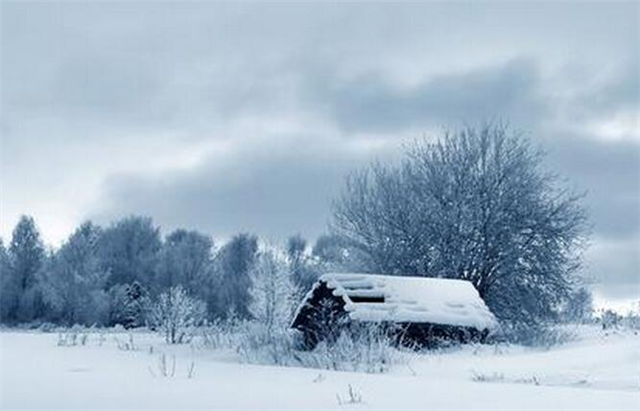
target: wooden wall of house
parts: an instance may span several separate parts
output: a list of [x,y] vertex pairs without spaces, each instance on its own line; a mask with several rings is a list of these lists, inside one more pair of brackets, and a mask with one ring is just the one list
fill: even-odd
[[323,339],[334,340],[348,325],[349,320],[348,315],[344,308],[345,303],[341,297],[337,297],[333,295],[333,290],[329,289],[323,281],[314,291],[312,296],[301,310],[298,316],[295,320],[292,326],[302,332],[304,343],[304,348],[313,349]]

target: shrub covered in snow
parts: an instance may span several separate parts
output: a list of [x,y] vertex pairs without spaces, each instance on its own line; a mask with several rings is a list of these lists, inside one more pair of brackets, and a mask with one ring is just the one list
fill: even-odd
[[306,358],[308,365],[320,368],[349,371],[361,371],[371,373],[379,373],[388,371],[390,367],[401,359],[400,353],[394,346],[394,336],[385,328],[376,324],[366,323],[368,324],[354,324],[342,332],[334,342],[322,341],[311,353],[302,353]]
[[296,356],[294,346],[295,346],[294,335],[290,330],[284,328],[272,329],[267,328],[264,324],[253,322],[244,323],[243,329],[239,335],[237,350],[241,355],[244,361],[249,363],[290,366],[299,365],[299,360]]
[[163,334],[167,343],[174,344],[178,344],[190,341],[193,335],[195,328],[204,322],[206,313],[206,307],[204,303],[198,300],[191,298],[181,286],[176,286],[159,296],[158,300],[154,306],[152,312],[153,323],[157,326],[159,331]]
[[245,322],[233,317],[225,320],[216,320],[209,324],[198,328],[198,333],[201,337],[200,342],[202,347],[210,349],[233,348],[233,349],[238,348],[244,328]]
[[63,330],[58,333],[58,337],[57,346],[69,346],[86,345],[89,335],[86,329],[78,325],[74,325],[73,327]]
[[364,324],[355,324],[345,329],[333,340],[326,340],[320,343],[312,350],[299,349],[301,345],[297,342],[298,332],[290,329],[279,329],[268,331],[264,325],[248,322],[240,336],[238,351],[246,362],[252,363],[289,366],[298,366],[323,369],[350,371],[359,371],[371,373],[379,373],[388,371],[392,365],[400,363],[405,356],[395,347],[394,342],[395,335],[389,328],[370,323]]

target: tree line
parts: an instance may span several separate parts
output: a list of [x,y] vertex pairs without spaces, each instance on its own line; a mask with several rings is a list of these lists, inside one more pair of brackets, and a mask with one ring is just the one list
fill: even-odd
[[251,295],[254,274],[264,271],[274,276],[283,271],[294,286],[302,290],[310,287],[320,273],[334,265],[331,257],[342,253],[331,248],[340,248],[340,241],[329,235],[320,237],[312,248],[300,235],[291,236],[285,247],[260,247],[258,237],[247,233],[238,234],[218,248],[209,235],[193,230],[178,229],[163,237],[151,218],[136,216],[126,217],[104,228],[90,221],[82,223],[58,249],[47,249],[44,245],[34,219],[23,215],[15,227],[8,247],[0,240],[0,320],[9,324],[44,321],[68,325],[76,324],[110,326],[118,324],[128,327],[144,325],[150,301],[156,300],[162,293],[179,286],[191,297],[204,302],[208,320],[223,319],[232,316],[242,319],[255,318],[250,307],[258,297]]
[[[580,274],[580,263],[590,226],[579,196],[567,188],[561,179],[544,167],[544,153],[521,134],[502,126],[490,125],[447,133],[437,140],[419,140],[406,148],[404,155],[397,163],[385,164],[376,162],[348,176],[343,191],[334,202],[329,233],[318,238],[311,248],[301,236],[292,236],[283,247],[260,247],[256,235],[240,233],[218,247],[210,236],[196,231],[180,229],[163,236],[150,218],[130,216],[103,228],[89,221],[79,226],[58,250],[45,249],[32,217],[21,217],[6,248],[0,240],[0,319],[5,323],[48,321],[64,324],[143,325],[148,303],[178,285],[191,297],[203,303],[209,320],[233,317],[273,322],[272,314],[284,310],[279,304],[308,289],[322,272],[361,272],[463,279],[472,282],[489,307],[503,323],[535,324],[560,319],[563,315],[584,316],[590,309],[591,297]],[[293,287],[294,291],[283,296],[273,293]]]

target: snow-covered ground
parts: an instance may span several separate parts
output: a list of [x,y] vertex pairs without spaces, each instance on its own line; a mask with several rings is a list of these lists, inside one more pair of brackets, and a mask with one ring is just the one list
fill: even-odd
[[[0,409],[336,409],[539,410],[543,409],[584,410],[640,410],[640,337],[630,332],[604,333],[593,331],[585,334],[580,341],[547,350],[517,347],[469,346],[459,349],[417,355],[406,364],[397,366],[388,374],[368,374],[242,364],[232,351],[202,349],[189,346],[169,347],[153,334],[139,333],[134,334],[135,350],[122,350],[128,337],[108,335],[102,341],[93,334],[84,346],[59,347],[57,334],[4,331],[0,334]],[[168,374],[172,372],[175,355],[175,374],[164,378],[159,363],[162,353],[166,358]],[[350,403],[350,386],[357,403]]]

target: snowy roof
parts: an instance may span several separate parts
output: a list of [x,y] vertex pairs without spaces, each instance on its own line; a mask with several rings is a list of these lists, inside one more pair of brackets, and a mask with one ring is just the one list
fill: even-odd
[[473,327],[479,329],[494,329],[497,325],[496,320],[472,284],[464,280],[418,277],[363,274],[326,274],[321,276],[300,306],[297,315],[313,295],[314,291],[324,283],[332,292],[334,296],[342,298],[345,304],[344,308],[352,320],[376,322],[381,321],[427,323]]

